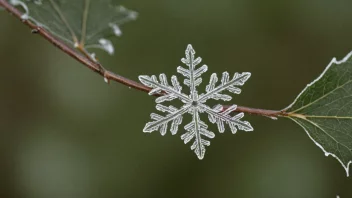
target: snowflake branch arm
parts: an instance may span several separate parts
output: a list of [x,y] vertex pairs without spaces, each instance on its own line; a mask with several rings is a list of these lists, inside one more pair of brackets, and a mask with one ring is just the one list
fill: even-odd
[[164,112],[168,112],[169,114],[168,115],[164,117],[154,113],[151,114],[151,118],[156,121],[149,122],[144,126],[143,132],[147,132],[149,133],[158,130],[160,131],[161,135],[165,135],[167,131],[169,122],[172,121],[172,124],[170,130],[173,135],[177,134],[178,127],[182,122],[183,114],[187,112],[189,110],[190,106],[190,105],[183,106],[180,110],[179,108],[179,110],[172,106],[167,107],[159,104],[156,106],[157,110]]
[[201,105],[202,109],[209,114],[209,121],[213,123],[217,123],[218,128],[219,132],[223,133],[225,131],[224,122],[228,124],[233,134],[237,133],[237,128],[240,130],[249,131],[253,131],[253,127],[251,126],[249,122],[239,120],[244,117],[244,113],[240,113],[232,117],[229,115],[232,111],[236,110],[237,106],[233,105],[224,111],[222,111],[223,107],[220,105],[215,106],[213,109],[205,105]]
[[206,88],[206,94],[202,95],[201,95],[199,101],[204,102],[209,99],[220,99],[226,101],[232,100],[231,96],[225,95],[226,94],[221,94],[222,91],[227,90],[233,93],[238,94],[241,92],[241,89],[235,86],[243,86],[246,81],[250,78],[251,74],[252,73],[246,72],[244,72],[240,74],[239,73],[235,73],[233,78],[231,79],[233,80],[229,80],[229,76],[228,72],[224,72],[222,76],[221,83],[220,85],[216,87],[215,84],[217,83],[218,79],[216,74],[214,72],[212,75],[209,83]]
[[139,76],[139,80],[145,85],[152,88],[150,92],[149,91],[149,95],[160,94],[164,92],[166,93],[166,94],[156,99],[156,102],[159,103],[165,101],[170,101],[176,98],[178,98],[183,101],[189,102],[190,100],[188,96],[182,93],[181,92],[182,89],[178,81],[176,76],[172,76],[172,81],[173,87],[170,86],[167,81],[166,76],[165,74],[160,74],[159,78],[160,80],[160,84],[155,74],[150,77],[146,75],[143,75]]
[[202,136],[205,136],[211,139],[215,137],[215,134],[212,132],[207,130],[208,126],[203,122],[200,120],[198,111],[196,108],[192,108],[194,109],[191,109],[193,117],[192,122],[188,124],[184,127],[187,132],[181,136],[181,139],[184,140],[185,145],[193,139],[194,139],[194,141],[191,147],[191,150],[194,150],[195,153],[199,159],[204,159],[205,149],[206,151],[205,146],[209,146],[210,145],[210,141],[203,139]]
[[197,95],[196,87],[200,85],[202,81],[202,78],[200,78],[201,74],[202,74],[207,71],[208,67],[205,65],[197,69],[195,69],[198,64],[203,60],[199,57],[195,59],[195,51],[192,46],[193,45],[188,45],[187,50],[186,48],[185,54],[186,58],[182,58],[181,60],[184,64],[188,66],[188,70],[180,66],[177,69],[178,73],[179,73],[185,76],[187,78],[184,80],[184,84],[189,87],[190,87],[191,99],[194,100],[196,99]]

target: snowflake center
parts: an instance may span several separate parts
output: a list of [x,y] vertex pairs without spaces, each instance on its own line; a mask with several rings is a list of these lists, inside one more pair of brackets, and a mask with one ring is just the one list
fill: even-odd
[[197,107],[199,103],[197,102],[199,101],[192,101],[192,106],[196,107],[196,105]]

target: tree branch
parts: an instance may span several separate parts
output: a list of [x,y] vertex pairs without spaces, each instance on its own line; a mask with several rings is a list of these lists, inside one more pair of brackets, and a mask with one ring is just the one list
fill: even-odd
[[[142,84],[124,77],[116,74],[110,71],[106,70],[97,62],[95,62],[86,56],[81,54],[76,50],[68,46],[63,42],[54,36],[43,28],[36,25],[29,20],[22,19],[21,17],[23,14],[17,9],[5,0],[0,0],[0,7],[4,8],[11,14],[23,22],[27,26],[32,29],[32,33],[36,33],[40,35],[59,49],[79,62],[90,69],[104,77],[104,79],[108,82],[111,80],[141,91],[148,92],[152,89]],[[279,111],[260,109],[238,106],[235,112],[242,112],[257,115],[269,117],[274,117],[285,116],[289,115],[283,111]],[[224,110],[228,108],[228,106],[224,106]]]

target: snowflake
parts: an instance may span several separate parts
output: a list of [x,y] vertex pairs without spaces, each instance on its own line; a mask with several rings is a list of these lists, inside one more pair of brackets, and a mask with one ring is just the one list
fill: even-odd
[[[215,134],[207,129],[207,124],[200,119],[200,113],[207,113],[210,123],[216,123],[220,134],[225,131],[224,123],[228,124],[233,134],[237,133],[237,129],[247,131],[254,131],[249,122],[240,120],[244,115],[242,112],[232,117],[230,113],[236,110],[237,106],[233,105],[226,109],[221,105],[217,105],[212,108],[206,105],[205,102],[210,99],[229,101],[233,98],[221,92],[227,90],[238,95],[242,90],[237,86],[242,86],[250,78],[251,74],[247,72],[241,73],[235,73],[231,80],[228,72],[222,73],[221,85],[216,85],[218,81],[218,76],[214,73],[212,74],[209,83],[206,87],[206,93],[198,94],[196,87],[200,85],[202,81],[201,75],[207,71],[208,67],[204,65],[196,69],[196,66],[203,60],[199,57],[195,59],[195,52],[191,44],[185,50],[186,58],[182,58],[181,61],[188,66],[188,69],[179,66],[176,71],[186,77],[184,84],[190,88],[189,96],[181,92],[182,88],[176,76],[172,76],[170,85],[165,74],[160,74],[159,81],[155,75],[151,76],[143,75],[139,76],[139,80],[145,85],[152,88],[148,95],[153,95],[157,94],[161,95],[156,100],[156,110],[166,113],[165,117],[152,112],[151,117],[154,121],[147,123],[143,131],[148,133],[159,130],[161,135],[165,135],[168,129],[168,125],[171,121],[171,126],[170,131],[173,136],[177,133],[179,125],[182,123],[183,115],[187,113],[192,114],[192,121],[188,124],[184,126],[185,132],[181,137],[185,144],[193,140],[191,148],[196,154],[199,159],[203,159],[205,152],[205,146],[209,146],[210,142],[204,137],[211,139],[215,137]],[[178,108],[171,106],[165,106],[159,103],[167,101],[171,101],[177,98],[184,103],[182,107]]]

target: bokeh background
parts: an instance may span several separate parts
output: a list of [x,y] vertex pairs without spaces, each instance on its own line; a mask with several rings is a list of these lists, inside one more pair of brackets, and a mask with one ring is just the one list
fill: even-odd
[[[249,133],[240,131],[234,136],[228,131],[223,134],[216,133],[216,138],[211,141],[204,160],[199,161],[193,152],[180,139],[180,133],[175,136],[168,134],[163,138],[159,133],[145,134],[142,130],[155,106],[154,99],[146,94],[115,83],[107,85],[102,77],[90,71],[37,35],[30,34],[30,30],[6,12],[2,11],[0,17],[0,185],[0,197],[46,198],[50,197],[81,198],[140,197],[144,198],[167,197],[205,197],[277,198],[333,198],[338,195],[342,198],[352,197],[352,179],[348,177],[339,162],[331,157],[325,157],[322,151],[312,142],[301,128],[290,120],[280,119],[276,121],[263,117],[246,115],[245,119],[250,121],[255,130]],[[169,76],[175,74],[187,44],[191,43],[210,69],[204,76],[204,82],[208,82],[211,73],[227,71],[231,73],[248,71],[253,75],[243,88],[242,94],[234,97],[233,102],[239,105],[278,110],[290,104],[302,89],[322,72],[333,57],[340,60],[352,50],[352,0],[298,0],[294,1],[272,0],[128,0],[116,2],[139,12],[139,19],[123,26],[123,37],[112,39],[117,49],[114,57],[98,50],[97,55],[104,66],[121,75],[137,80],[138,75],[165,73]],[[216,126],[211,126],[211,130],[216,131]],[[189,116],[183,123],[190,121]]]

